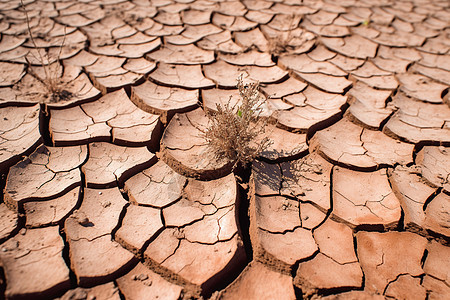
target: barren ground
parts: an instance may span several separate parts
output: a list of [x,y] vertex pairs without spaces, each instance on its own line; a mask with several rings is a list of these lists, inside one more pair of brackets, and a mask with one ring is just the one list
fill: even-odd
[[[329,299],[450,299],[450,5],[448,1],[261,0],[227,1],[201,0],[23,0],[29,22],[19,1],[0,0],[0,297],[11,299],[262,299],[324,298]],[[261,115],[271,123],[267,131],[273,143],[247,170],[237,169],[232,173],[230,163],[216,160],[201,135],[208,121],[204,111],[216,109],[216,103],[240,101],[235,79],[242,73],[245,80],[259,81],[267,102]],[[40,79],[57,79],[61,87],[58,96],[51,96]]]

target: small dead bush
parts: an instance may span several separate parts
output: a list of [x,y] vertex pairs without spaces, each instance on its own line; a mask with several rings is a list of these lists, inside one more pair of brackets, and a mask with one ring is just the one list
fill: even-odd
[[237,87],[239,90],[241,102],[234,105],[230,104],[231,96],[226,105],[216,104],[217,111],[212,113],[207,113],[211,123],[204,133],[205,138],[217,159],[227,159],[231,161],[235,161],[234,168],[238,163],[245,167],[250,162],[260,153],[268,147],[271,143],[270,139],[264,135],[268,119],[260,117],[262,106],[265,100],[261,97],[259,90],[259,83],[244,83],[241,75],[237,81]]

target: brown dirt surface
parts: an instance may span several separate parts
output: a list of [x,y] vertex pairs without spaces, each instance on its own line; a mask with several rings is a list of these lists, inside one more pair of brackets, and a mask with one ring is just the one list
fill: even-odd
[[[450,299],[450,4],[448,0],[340,0],[82,0],[0,0],[0,299],[177,299],[282,299]],[[225,157],[218,157],[204,137],[212,117],[224,104],[242,105],[237,78],[246,83],[258,82],[261,101],[258,117],[267,128],[253,141],[272,141],[249,165],[243,166]]]

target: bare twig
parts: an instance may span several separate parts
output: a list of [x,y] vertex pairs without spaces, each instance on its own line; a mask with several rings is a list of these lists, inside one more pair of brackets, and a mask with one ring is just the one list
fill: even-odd
[[[39,52],[40,49],[38,48],[33,36],[32,31],[31,33],[30,22],[29,17],[27,11],[23,2],[23,0],[19,0],[21,1],[21,5],[24,11],[26,18],[27,27],[31,42],[38,53],[39,57],[39,60],[44,67],[44,70],[46,78],[49,78],[49,70],[47,70],[48,64],[46,68],[46,66],[44,63],[44,59],[40,51]],[[47,62],[48,63],[49,63],[48,59]]]

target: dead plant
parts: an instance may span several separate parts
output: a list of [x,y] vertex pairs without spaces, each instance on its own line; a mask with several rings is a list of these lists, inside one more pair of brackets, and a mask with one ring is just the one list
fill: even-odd
[[237,87],[239,91],[242,102],[230,105],[231,97],[225,105],[216,104],[217,111],[212,113],[208,113],[210,124],[204,133],[204,137],[214,153],[216,159],[227,159],[235,162],[233,169],[239,164],[245,167],[249,163],[259,154],[270,146],[271,142],[269,138],[264,135],[267,123],[267,118],[260,117],[264,100],[260,95],[258,82],[244,83],[242,75],[237,78]]
[[43,84],[46,90],[41,96],[41,98],[49,102],[57,102],[69,99],[74,96],[71,92],[66,89],[67,83],[63,81],[61,71],[60,57],[66,38],[66,30],[64,27],[64,33],[63,40],[59,48],[57,59],[56,68],[51,68],[50,63],[50,57],[48,57],[48,52],[41,53],[41,48],[38,47],[32,34],[28,13],[22,0],[20,0],[25,14],[29,37],[33,45],[34,50],[38,53],[38,57],[31,53],[40,64],[42,66],[44,75],[40,76],[31,68],[31,64],[27,58],[25,58],[29,66],[29,70],[30,74]]
[[290,33],[286,36],[287,35],[280,35],[269,39],[268,42],[269,53],[275,56],[279,56],[281,54],[289,51],[294,49],[294,47],[290,45],[289,44],[293,38],[293,37]]
[[287,32],[282,32],[282,33],[275,36],[272,36],[268,38],[268,45],[269,53],[275,56],[278,56],[283,53],[288,52],[290,51],[288,50],[292,50],[296,47],[290,44],[294,37],[292,33],[293,31],[293,27],[296,16],[294,15],[290,15],[289,18],[289,31]]

